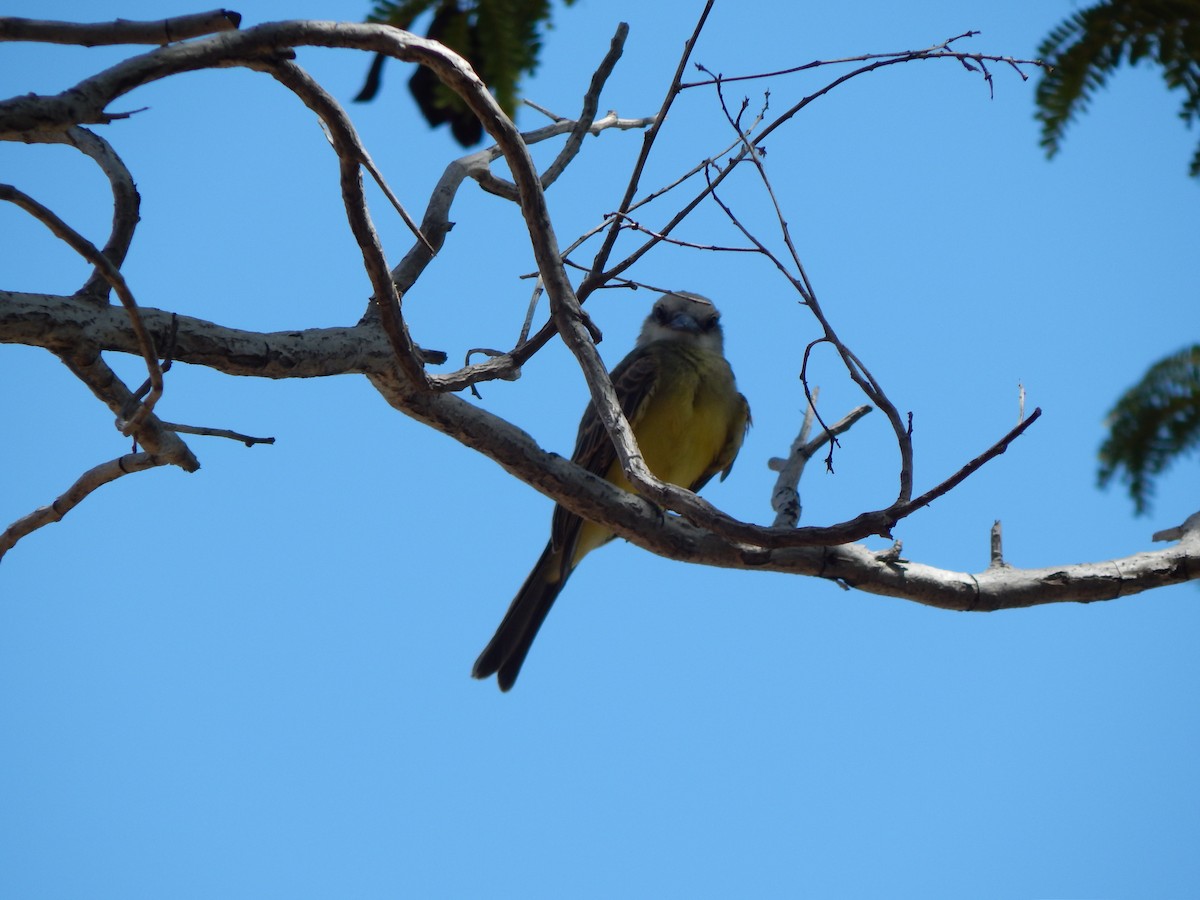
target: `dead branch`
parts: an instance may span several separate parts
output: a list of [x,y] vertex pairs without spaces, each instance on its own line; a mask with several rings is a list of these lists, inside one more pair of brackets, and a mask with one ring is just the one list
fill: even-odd
[[150,414],[163,391],[162,371],[157,358],[152,337],[146,329],[133,296],[119,270],[85,238],[69,226],[50,210],[32,198],[10,185],[0,185],[0,199],[14,203],[43,223],[58,237],[101,272],[110,285],[116,292],[129,317],[138,342],[139,351],[146,363],[151,385],[149,393],[138,406],[135,398],[135,410],[121,426],[123,434],[136,434],[144,418]]
[[256,437],[225,429],[200,426],[192,426],[164,421],[162,424],[165,429],[178,433],[184,433],[193,435],[219,437],[238,441],[250,447],[256,444],[274,444],[276,439],[272,437]]
[[[837,436],[846,432],[860,419],[871,411],[872,407],[865,405],[857,407],[829,428],[823,429],[818,436],[810,440],[808,436],[815,413],[815,407],[810,403],[807,408],[801,429],[786,459],[773,458],[768,463],[770,468],[779,473],[770,504],[777,514],[773,524],[775,528],[791,528],[797,526],[801,513],[798,484],[807,463],[819,450]],[[812,394],[814,404],[818,392],[814,387]]]
[[[264,69],[295,94],[318,115],[328,131],[339,161],[341,189],[348,222],[362,254],[365,268],[374,290],[373,296],[381,324],[392,346],[400,369],[416,388],[429,388],[429,382],[421,356],[407,329],[400,311],[399,296],[366,203],[361,174],[363,164],[369,157],[343,107],[294,62],[275,60],[254,65]],[[429,240],[418,230],[417,235],[420,242],[429,248]]]
[[96,489],[128,474],[168,464],[170,461],[146,452],[134,452],[103,463],[87,471],[65,492],[48,505],[39,508],[12,523],[0,536],[0,560],[18,541],[44,526],[59,521]]
[[[100,252],[117,270],[123,264],[139,220],[140,198],[130,172],[112,147],[105,139],[82,127],[74,127],[61,132],[33,133],[26,136],[25,140],[30,143],[64,144],[75,148],[93,160],[109,180],[113,196],[113,223],[109,238]],[[97,268],[79,293],[95,298],[97,302],[104,302],[111,287],[103,272]]]
[[[172,358],[232,373],[277,378],[356,372],[365,374],[392,406],[478,450],[565,507],[656,553],[682,560],[739,568],[757,568],[834,579],[846,585],[951,609],[1000,609],[1046,602],[1104,599],[1200,577],[1200,535],[1187,530],[1176,547],[1105,563],[1034,571],[995,567],[975,576],[938,570],[902,559],[898,545],[880,554],[854,543],[873,534],[887,535],[899,520],[944,493],[1004,449],[1036,415],[940,485],[911,501],[911,461],[902,454],[901,491],[892,505],[828,527],[764,527],[731,519],[692,493],[658,481],[644,465],[594,346],[598,334],[579,304],[591,292],[616,279],[673,231],[741,163],[755,164],[774,199],[756,144],[807,104],[849,78],[901,61],[965,56],[943,50],[873,60],[803,99],[750,138],[738,115],[729,117],[739,136],[737,152],[721,165],[706,163],[707,183],[640,247],[616,264],[609,261],[617,233],[633,207],[641,174],[675,97],[685,88],[681,76],[708,11],[705,7],[658,115],[651,120],[594,119],[593,103],[606,76],[601,65],[577,121],[558,121],[525,136],[518,132],[465,61],[440,45],[385,26],[282,21],[155,50],[120,63],[55,96],[27,95],[0,102],[0,138],[23,140],[70,133],[84,124],[112,121],[109,104],[140,85],[186,71],[235,65],[270,73],[314,110],[325,123],[337,154],[348,223],[359,243],[379,309],[380,325],[369,317],[355,327],[262,335],[142,307],[133,314],[78,298],[0,293],[0,340],[50,348],[119,417],[135,397],[100,357],[107,350],[144,355],[148,337],[178,326]],[[493,185],[489,165],[504,156],[550,306],[553,327],[576,356],[626,473],[640,494],[628,494],[540,447],[519,428],[448,392],[488,377],[511,377],[535,350],[539,334],[510,353],[438,379],[425,374],[422,355],[407,333],[398,295],[409,290],[449,233],[449,206],[465,178]],[[362,193],[361,170],[370,159],[341,107],[289,59],[303,46],[362,49],[427,66],[471,107],[496,144],[449,167],[430,200],[414,246],[395,269],[388,272]],[[643,127],[653,122],[588,273],[575,293],[552,228],[543,193],[554,167],[539,175],[527,152],[536,135],[595,133],[601,127]],[[137,440],[151,455],[191,471],[199,465],[175,432],[148,409],[134,431]],[[843,345],[814,301],[815,312],[854,380],[869,397],[887,397],[861,361]],[[903,449],[909,427],[893,407],[888,415]],[[816,301],[789,236],[785,236],[797,277]],[[118,253],[129,243],[115,229],[110,242]],[[617,38],[605,61],[620,55]]]
[[240,26],[241,15],[229,10],[220,9],[207,12],[151,21],[136,21],[120,19],[111,22],[90,24],[69,22],[36,20],[12,17],[0,18],[0,41],[24,41],[86,46],[137,44],[166,44],[224,31],[235,30]]

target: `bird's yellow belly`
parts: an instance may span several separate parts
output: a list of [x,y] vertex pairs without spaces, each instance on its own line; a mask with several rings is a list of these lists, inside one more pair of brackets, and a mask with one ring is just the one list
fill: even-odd
[[[698,375],[678,379],[673,389],[655,393],[633,429],[647,467],[662,481],[688,488],[715,470],[730,437],[730,424],[737,419],[736,390],[715,391],[705,386]],[[603,526],[585,520],[582,525],[574,557],[574,562],[612,538],[612,532]],[[627,491],[633,490],[622,469],[619,460],[614,460],[605,479]]]
[[[654,397],[634,432],[648,468],[662,481],[686,487],[693,485],[713,468],[728,440],[732,410],[709,391],[695,391],[695,385],[687,384],[685,390],[673,392],[674,396]],[[614,462],[607,479],[626,490],[632,490],[618,462]]]

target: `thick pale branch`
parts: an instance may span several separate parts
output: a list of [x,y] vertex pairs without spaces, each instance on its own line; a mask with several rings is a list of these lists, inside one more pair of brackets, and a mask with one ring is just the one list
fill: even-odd
[[241,14],[229,10],[220,9],[207,12],[149,21],[118,20],[101,23],[82,23],[40,20],[12,17],[0,18],[0,41],[22,41],[65,44],[89,47],[104,45],[155,44],[162,45],[223,31],[235,30],[240,26]]
[[992,568],[974,575],[940,569],[876,554],[858,543],[839,546],[800,546],[793,542],[797,535],[822,529],[775,529],[750,527],[746,537],[759,536],[762,540],[733,541],[679,517],[665,515],[653,504],[580,469],[569,460],[541,449],[528,435],[510,423],[454,396],[425,394],[415,398],[406,396],[392,376],[372,376],[372,381],[393,407],[492,457],[500,465],[581,516],[602,523],[641,548],[672,559],[738,569],[755,569],[828,578],[867,592],[900,598],[948,610],[991,611],[1058,602],[1087,602],[1111,599],[1200,578],[1200,529],[1186,533],[1180,543],[1167,550],[1142,553],[1111,561],[1038,569]]
[[[143,307],[140,312],[148,331],[161,337],[176,329],[173,358],[179,362],[205,366],[230,375],[272,378],[301,378],[388,371],[395,357],[386,338],[379,329],[359,326],[268,333],[225,327],[201,319]],[[138,354],[137,340],[126,314],[118,307],[99,307],[72,297],[0,291],[0,343],[19,343],[65,354],[80,346]]]
[[[24,96],[0,103],[0,136],[21,139],[34,132],[66,132],[82,123],[111,121],[108,104],[137,86],[183,71],[239,64],[286,73],[295,86],[299,71],[282,62],[299,46],[348,47],[378,52],[430,67],[478,116],[508,163],[556,326],[585,372],[595,405],[607,427],[631,481],[647,499],[621,490],[540,447],[515,426],[441,390],[451,384],[423,383],[397,367],[413,361],[397,354],[375,326],[261,335],[178,316],[174,358],[237,374],[281,378],[356,372],[367,374],[383,396],[399,410],[481,452],[577,514],[603,524],[646,549],[676,559],[737,568],[756,568],[829,578],[857,588],[950,609],[1000,609],[1046,602],[1104,599],[1200,577],[1200,536],[1188,531],[1177,547],[1106,563],[1041,570],[995,569],[974,576],[908,563],[895,552],[877,554],[853,542],[872,534],[886,534],[907,511],[901,503],[828,528],[767,528],[729,519],[690,492],[659,482],[646,470],[593,345],[593,337],[567,276],[528,145],[465,61],[438,44],[383,26],[286,21],[164,48],[126,61],[54,97]],[[100,358],[101,347],[138,353],[138,335],[127,316],[77,299],[27,294],[0,294],[0,339],[51,348],[119,416],[133,396]],[[421,227],[429,242],[389,274],[389,284],[407,290],[446,234],[450,201],[463,178],[485,171],[495,156],[483,150],[439,184],[440,232]],[[361,200],[361,173],[352,130],[342,131],[343,187],[373,284],[378,284],[381,254]],[[150,453],[190,470],[198,465],[180,439],[151,413],[136,435]],[[153,335],[172,327],[173,316],[154,310],[142,310],[142,322]],[[663,120],[659,115],[620,209],[628,213],[643,161]],[[608,276],[604,248],[582,290],[592,290]],[[337,112],[302,84],[323,117],[337,124]],[[875,382],[852,354],[847,365],[873,387]],[[711,186],[679,213],[664,235],[711,191]],[[667,110],[681,83],[678,74],[663,108]],[[686,518],[663,514],[663,508],[685,512]],[[497,370],[520,362],[517,352]],[[723,179],[737,161],[718,173]],[[617,266],[632,265],[636,254]]]
[[[444,82],[461,95],[483,123],[503,153],[517,184],[534,254],[547,290],[557,328],[585,371],[596,408],[614,440],[618,455],[634,487],[661,507],[678,511],[729,540],[759,542],[766,536],[772,546],[796,546],[853,541],[871,534],[886,534],[898,518],[892,509],[879,510],[829,528],[801,528],[784,535],[763,535],[763,529],[730,519],[690,492],[655,480],[637,453],[630,428],[623,417],[562,264],[538,176],[523,139],[466,63],[439,45],[396,30],[371,26],[310,22],[284,22],[203,40],[182,48],[172,47],[130,60],[81,84],[77,90],[47,100],[48,114],[85,113],[78,105],[89,97],[94,104],[92,114],[102,118],[107,100],[143,82],[168,74],[238,60],[278,59],[276,48],[304,45],[350,46],[382,52],[430,66]],[[7,110],[19,119],[20,110]],[[687,208],[676,217],[677,222],[687,213]]]
[[[241,32],[220,35],[184,45],[172,46],[123,62],[54,97],[27,97],[0,103],[0,120],[7,122],[4,132],[71,126],[84,122],[107,121],[106,104],[141,84],[178,72],[231,63],[253,64],[279,60],[278,48],[308,45],[367,49],[426,65],[469,106],[503,152],[519,192],[521,208],[558,329],[584,368],[603,421],[619,439],[618,451],[634,485],[674,508],[695,508],[695,495],[662,485],[631,451],[633,435],[618,408],[611,386],[588,333],[572,286],[565,273],[538,175],[522,137],[465,60],[438,44],[395,29],[369,25],[304,21],[271,23]],[[343,189],[349,188],[344,174]]]

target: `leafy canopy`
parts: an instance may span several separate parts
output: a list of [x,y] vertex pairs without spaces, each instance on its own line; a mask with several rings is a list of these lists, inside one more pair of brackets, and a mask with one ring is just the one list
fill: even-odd
[[[521,76],[535,72],[542,45],[542,29],[550,25],[551,3],[547,0],[377,0],[367,21],[386,24],[409,30],[421,15],[433,12],[425,35],[447,46],[468,60],[507,114],[514,115]],[[430,126],[448,124],[457,141],[465,147],[482,140],[482,126],[459,97],[439,82],[429,69],[420,66],[410,79],[409,89]],[[383,57],[377,57],[362,91],[356,99],[363,101],[372,99],[379,88]],[[569,7],[575,0],[562,0]]]
[[1139,382],[1122,395],[1108,416],[1109,436],[1101,447],[1099,481],[1103,487],[1118,473],[1126,484],[1139,514],[1147,512],[1154,492],[1154,480],[1173,460],[1200,447],[1200,344],[1186,348],[1154,364]]
[[[1147,59],[1160,67],[1168,88],[1182,90],[1185,97],[1179,115],[1189,126],[1200,117],[1200,0],[1105,0],[1075,12],[1053,29],[1039,47],[1039,55],[1054,68],[1043,75],[1036,90],[1037,118],[1041,123],[1041,144],[1052,158],[1060,149],[1065,129],[1079,113],[1086,110],[1095,94],[1123,63],[1134,65]],[[1200,178],[1200,146],[1189,166],[1189,175]]]

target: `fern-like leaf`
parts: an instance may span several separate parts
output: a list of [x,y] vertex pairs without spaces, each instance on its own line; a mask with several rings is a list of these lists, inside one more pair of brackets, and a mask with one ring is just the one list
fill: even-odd
[[[1059,153],[1066,128],[1084,111],[1107,79],[1120,66],[1148,60],[1160,67],[1168,89],[1183,91],[1184,99],[1179,116],[1190,125],[1200,114],[1200,0],[1105,0],[1073,13],[1051,31],[1039,46],[1039,54],[1053,67],[1042,75],[1036,90],[1037,118],[1041,125],[1041,144],[1050,158]],[[1196,152],[1189,171],[1192,176],[1200,176],[1200,149]]]
[[1200,344],[1184,349],[1154,364],[1137,384],[1124,393],[1109,414],[1107,421],[1109,436],[1101,446],[1098,479],[1101,486],[1107,486],[1116,475],[1126,484],[1138,515],[1147,512],[1154,494],[1156,478],[1177,460],[1200,447]]
[[[542,45],[542,31],[550,26],[551,0],[377,0],[367,20],[409,29],[422,14],[433,11],[426,36],[443,43],[467,59],[492,92],[500,106],[512,117],[516,109],[521,78],[535,70]],[[476,143],[483,137],[482,127],[463,102],[426,69],[420,68],[409,81],[410,91],[427,121],[433,126],[448,124],[459,143],[466,147]],[[377,58],[357,100],[372,100],[381,83],[382,58]],[[569,7],[575,0],[562,0]]]

